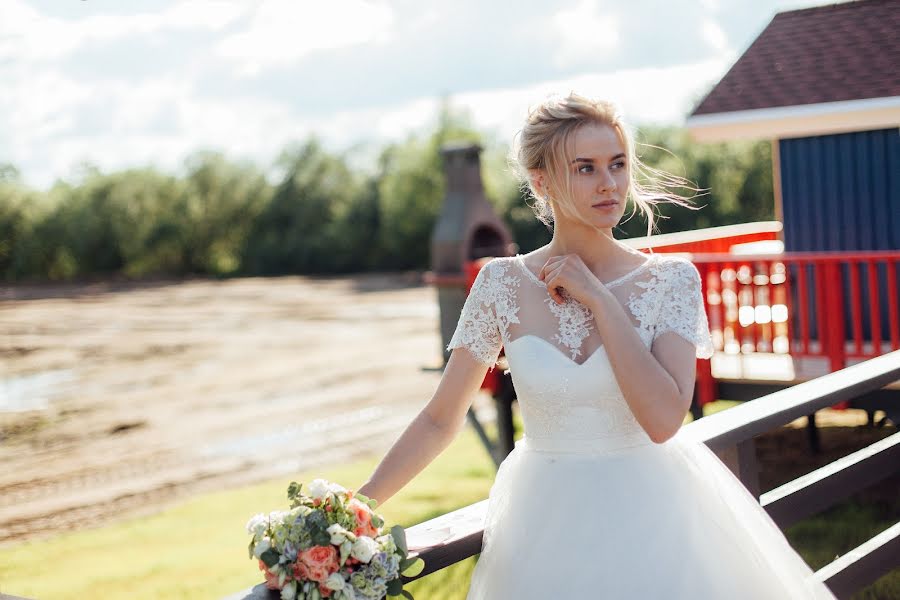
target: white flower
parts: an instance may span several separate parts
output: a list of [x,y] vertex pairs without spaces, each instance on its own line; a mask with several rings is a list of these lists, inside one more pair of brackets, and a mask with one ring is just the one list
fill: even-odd
[[328,482],[323,479],[315,479],[310,483],[309,490],[309,495],[315,499],[323,499],[329,490]]
[[266,515],[259,513],[250,518],[246,526],[247,531],[257,537],[258,537],[265,533],[268,525],[268,521]]
[[327,531],[331,536],[330,544],[341,545],[344,541],[348,539],[348,535],[349,531],[342,527],[338,522],[328,527]]
[[271,543],[268,537],[264,537],[255,545],[253,553],[257,558],[261,558],[261,555],[269,549],[271,548]]
[[336,483],[329,483],[327,489],[333,493],[338,494],[347,492],[346,488]]
[[342,575],[338,573],[333,573],[325,580],[324,585],[328,588],[335,591],[344,589],[345,585],[345,581]]
[[284,586],[281,591],[281,600],[295,600],[297,591],[297,586],[295,581],[291,581]]
[[379,549],[377,543],[371,538],[365,536],[361,536],[352,544],[351,556],[364,563],[369,563],[372,557]]

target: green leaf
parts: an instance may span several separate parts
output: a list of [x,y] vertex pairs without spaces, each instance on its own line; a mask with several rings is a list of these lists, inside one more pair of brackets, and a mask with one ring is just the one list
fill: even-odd
[[401,594],[406,598],[409,600],[414,600],[414,599],[413,595],[409,592],[405,590],[402,590]]
[[267,567],[271,567],[278,563],[279,559],[279,554],[274,548],[270,548],[261,554],[260,558],[264,563]]
[[396,596],[400,594],[402,590],[402,582],[400,578],[396,578],[388,582],[387,587],[387,593],[392,596]]
[[401,574],[408,577],[414,577],[418,575],[423,571],[425,564],[422,558],[416,557],[414,558],[407,558],[402,561],[400,567]]
[[399,525],[394,525],[391,529],[391,534],[398,549],[400,549],[404,558],[406,557],[408,553],[404,529]]
[[377,515],[373,515],[371,519],[372,525],[377,528],[381,528],[384,524],[384,520],[380,517]]

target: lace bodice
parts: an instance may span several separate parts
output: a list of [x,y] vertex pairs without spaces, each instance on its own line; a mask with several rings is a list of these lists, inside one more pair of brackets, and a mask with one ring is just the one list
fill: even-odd
[[[552,300],[545,285],[525,263],[522,256],[493,258],[480,271],[466,300],[455,331],[446,349],[465,347],[479,360],[493,367],[503,346],[517,394],[527,437],[531,439],[586,439],[643,433],[623,397],[597,331],[592,310],[571,297],[562,306]],[[709,358],[713,351],[702,295],[699,273],[691,262],[679,256],[652,254],[638,267],[605,285],[621,304],[643,342],[651,349],[654,341],[667,332],[673,332],[694,344],[697,358]]]

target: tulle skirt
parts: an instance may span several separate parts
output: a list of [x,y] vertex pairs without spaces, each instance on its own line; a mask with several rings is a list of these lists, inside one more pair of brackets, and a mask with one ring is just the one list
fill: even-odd
[[553,598],[707,600],[836,599],[826,586],[814,580],[812,571],[788,543],[781,531],[742,484],[704,443],[691,439],[682,431],[664,444],[607,440],[563,442],[522,438],[500,467],[489,496],[482,551],[474,571],[467,600],[540,600]]

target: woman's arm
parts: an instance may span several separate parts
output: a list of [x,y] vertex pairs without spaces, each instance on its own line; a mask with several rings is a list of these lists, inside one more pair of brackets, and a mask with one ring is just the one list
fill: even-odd
[[652,350],[648,349],[631,323],[631,319],[613,294],[604,288],[593,296],[589,304],[617,381],[625,399],[638,422],[654,442],[662,443],[677,433],[691,404],[696,374],[695,346],[672,331],[661,334],[654,343]]
[[358,490],[362,494],[377,501],[380,506],[401,489],[428,465],[450,444],[465,423],[465,416],[484,378],[488,365],[476,359],[468,349],[460,347],[453,350],[445,368],[439,384],[432,398],[396,441],[368,479]]
[[[656,338],[651,352],[645,345],[631,323],[631,318],[616,298],[596,277],[577,254],[549,257],[538,277],[547,284],[547,291],[556,303],[565,301],[557,288],[563,288],[573,297],[590,308],[623,396],[635,417],[653,441],[660,444],[677,433],[691,404],[696,373],[695,348],[691,342],[675,333],[667,331]],[[693,301],[699,300],[699,276],[694,266],[686,262],[680,273],[685,284],[677,293],[697,294]],[[692,291],[691,285],[685,282],[692,282],[696,290]]]

